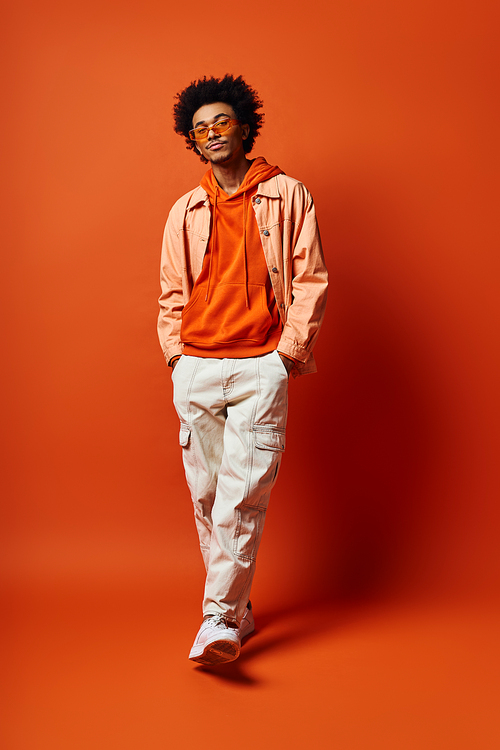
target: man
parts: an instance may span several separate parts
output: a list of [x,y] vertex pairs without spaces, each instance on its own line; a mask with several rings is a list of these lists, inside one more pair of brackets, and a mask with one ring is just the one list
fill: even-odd
[[177,95],[174,109],[175,129],[210,167],[198,185],[172,207],[165,229],[162,252],[159,338],[166,360],[173,370],[174,404],[180,419],[180,442],[206,574],[203,608],[204,618],[190,654],[192,661],[210,665],[237,659],[242,639],[255,629],[249,596],[270,493],[276,479],[285,442],[288,377],[316,371],[312,352],[322,321],[326,300],[327,278],[312,199],[305,187],[262,158],[247,159],[262,123],[261,102],[254,90],[240,77],[226,76],[221,79],[205,78],[193,83]]

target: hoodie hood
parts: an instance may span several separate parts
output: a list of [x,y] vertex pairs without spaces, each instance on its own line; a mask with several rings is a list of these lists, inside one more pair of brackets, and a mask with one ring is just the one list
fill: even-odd
[[219,185],[214,175],[212,168],[207,171],[200,182],[201,187],[205,189],[210,198],[211,203],[215,204],[215,199],[219,202],[234,199],[257,187],[259,183],[284,172],[277,166],[269,165],[263,157],[257,157],[253,161],[242,182],[236,192],[231,195],[227,195]]

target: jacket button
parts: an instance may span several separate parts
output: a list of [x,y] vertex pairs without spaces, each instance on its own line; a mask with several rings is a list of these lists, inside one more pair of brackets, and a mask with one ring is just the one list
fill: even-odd
[[281,310],[282,309],[285,307],[284,303],[281,303],[280,306]]
[[264,236],[269,236],[269,234],[270,234],[268,230],[264,230],[263,232]]
[[259,204],[261,203],[261,199],[260,198],[256,198],[255,203]]
[[278,269],[275,267],[273,267],[272,270],[272,272],[277,273],[278,273]]

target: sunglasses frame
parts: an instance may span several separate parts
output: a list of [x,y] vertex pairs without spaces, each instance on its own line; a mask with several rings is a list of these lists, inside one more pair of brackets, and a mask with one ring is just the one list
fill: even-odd
[[[191,140],[198,142],[204,141],[208,139],[208,135],[211,130],[216,136],[225,132],[235,125],[240,124],[239,120],[228,118],[222,118],[210,126],[200,126],[189,131],[189,136]],[[200,131],[206,131],[206,135],[203,137],[196,137],[196,133]],[[221,123],[227,123],[227,127],[224,127],[221,131],[220,126]]]

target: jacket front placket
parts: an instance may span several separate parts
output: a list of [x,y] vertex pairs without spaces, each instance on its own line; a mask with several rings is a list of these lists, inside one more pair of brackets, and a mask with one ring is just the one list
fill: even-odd
[[211,228],[211,213],[209,199],[205,193],[205,199],[203,203],[199,201],[188,209],[191,213],[190,217],[192,224],[190,228],[190,233],[196,238],[196,242],[190,241],[189,248],[188,267],[192,274],[191,288],[201,272],[204,258],[207,251]]
[[269,194],[263,187],[268,187],[268,183],[260,183],[256,194],[252,200],[262,246],[269,274],[281,321],[285,324],[287,311],[285,302],[286,296],[284,276],[283,249],[280,220],[280,197],[279,192]]

